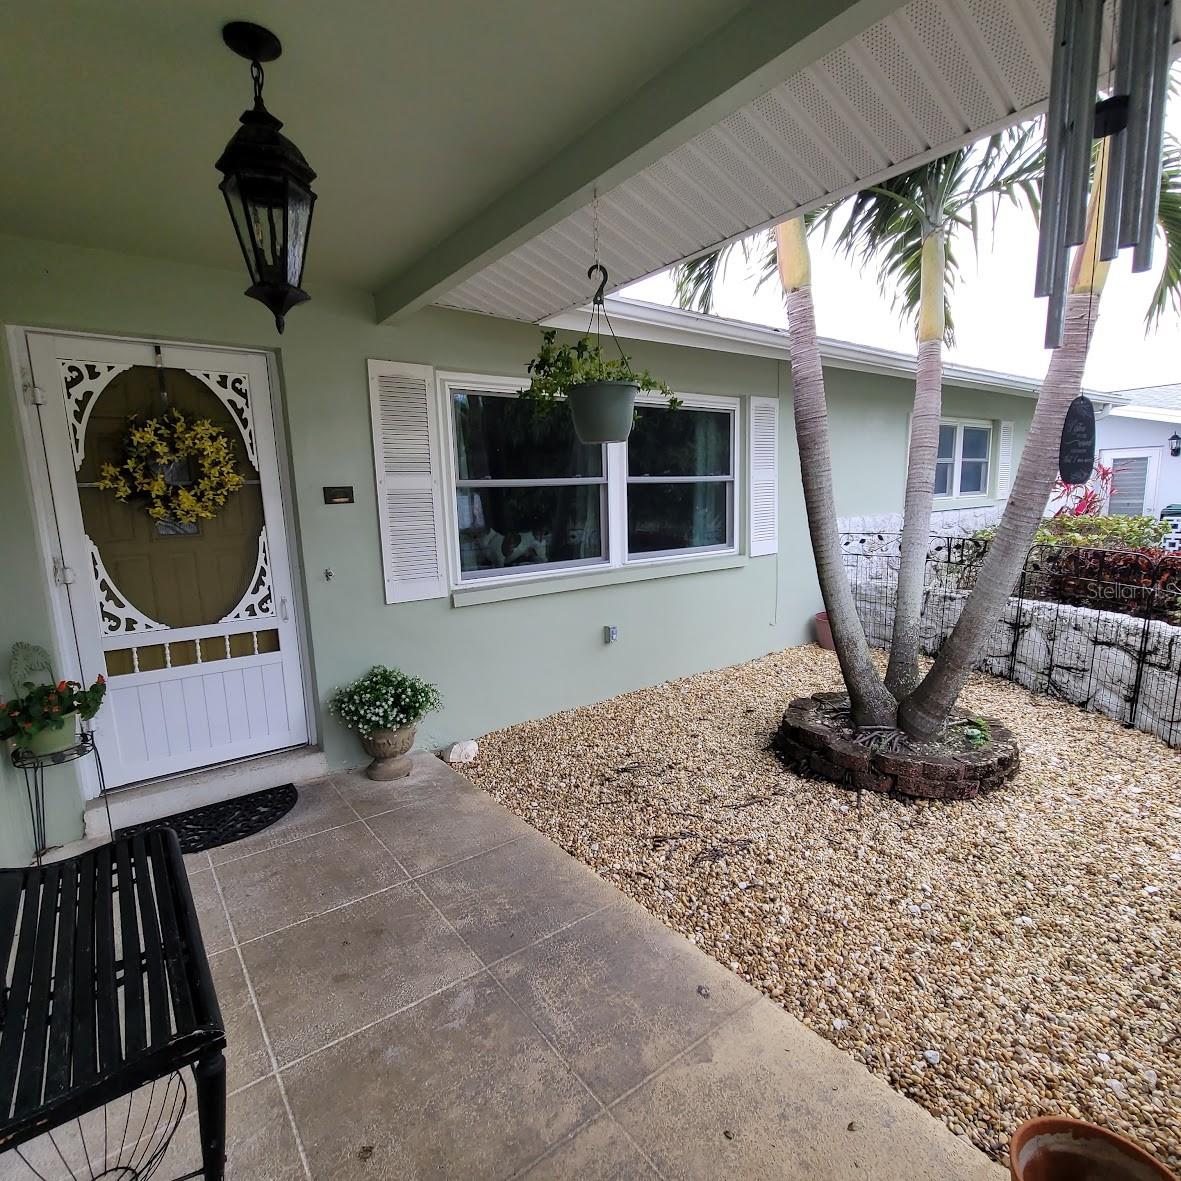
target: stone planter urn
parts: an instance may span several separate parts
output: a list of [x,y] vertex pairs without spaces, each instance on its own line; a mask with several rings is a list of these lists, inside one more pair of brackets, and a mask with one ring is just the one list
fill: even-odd
[[376,781],[389,781],[407,776],[411,772],[412,764],[409,753],[413,746],[416,730],[416,725],[408,725],[396,729],[376,730],[360,739],[364,750],[373,760],[366,770],[367,777]]

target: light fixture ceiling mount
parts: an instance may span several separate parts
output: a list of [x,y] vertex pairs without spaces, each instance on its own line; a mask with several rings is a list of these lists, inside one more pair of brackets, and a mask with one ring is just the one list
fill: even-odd
[[316,175],[298,148],[280,132],[283,124],[266,109],[262,96],[264,80],[263,63],[277,60],[283,51],[278,38],[266,28],[247,22],[231,22],[222,29],[223,42],[233,51],[250,62],[255,102],[240,116],[240,126],[215,164],[224,177],[220,185],[251,280],[246,295],[263,303],[274,314],[277,330],[282,333],[288,310],[310,298],[301,286],[315,196],[310,186]]

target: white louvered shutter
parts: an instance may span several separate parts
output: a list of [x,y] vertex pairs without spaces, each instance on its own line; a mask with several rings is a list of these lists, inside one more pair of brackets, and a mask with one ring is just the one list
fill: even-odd
[[370,359],[368,365],[378,507],[380,526],[386,603],[398,603],[440,597],[446,594],[443,551],[444,538],[440,470],[439,440],[433,368],[427,366]]
[[771,398],[753,397],[749,399],[749,450],[750,462],[749,485],[749,555],[754,556],[778,553],[778,442],[779,400]]
[[1010,420],[1004,420],[1000,424],[996,487],[996,499],[1006,500],[1010,491],[1012,473],[1014,430],[1014,422]]

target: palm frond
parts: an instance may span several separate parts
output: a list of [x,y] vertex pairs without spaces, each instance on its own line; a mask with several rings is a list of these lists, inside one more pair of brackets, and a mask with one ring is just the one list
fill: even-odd
[[1038,119],[1000,132],[990,137],[985,144],[969,150],[957,185],[947,196],[944,209],[949,216],[988,199],[995,214],[1001,202],[1026,203],[1035,214],[1040,210],[1041,181],[1044,171],[1043,121]]
[[746,256],[748,265],[752,270],[755,280],[755,292],[760,291],[768,282],[778,282],[778,260],[776,236],[773,230],[763,231],[744,240],[747,245]]
[[713,311],[717,282],[724,274],[733,245],[724,247],[678,265],[673,270],[676,298],[679,308],[708,313]]
[[[921,254],[923,240],[944,222],[941,206],[947,180],[958,171],[964,151],[960,150],[857,193],[844,203],[845,221],[838,226],[835,211],[826,220],[826,229],[834,231],[833,242],[836,250],[867,265],[876,265],[879,288],[902,319],[912,322],[917,319],[921,289]],[[949,295],[954,284],[954,265],[950,265],[946,289]],[[951,338],[950,306],[945,306],[949,342]]]
[[[945,314],[948,344],[954,340],[951,298],[961,274],[953,242],[959,229],[978,247],[981,208],[989,209],[993,221],[1003,201],[1027,205],[1036,215],[1039,211],[1044,154],[1040,119],[996,134],[983,143],[961,148],[805,216],[810,230],[819,228],[839,252],[876,269],[879,288],[903,320],[916,321],[921,293],[921,252],[924,239],[939,228],[946,233]],[[679,266],[674,271],[679,306],[709,312],[733,244]],[[738,242],[756,278],[756,290],[778,277],[774,233],[762,231]]]
[[1163,238],[1165,247],[1165,265],[1152,297],[1146,317],[1146,331],[1155,330],[1166,310],[1171,308],[1174,315],[1181,316],[1181,141],[1170,135],[1162,161],[1161,185],[1156,228]]

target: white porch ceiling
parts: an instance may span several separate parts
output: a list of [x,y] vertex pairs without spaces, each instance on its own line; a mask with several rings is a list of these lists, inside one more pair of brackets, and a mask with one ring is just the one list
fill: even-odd
[[[845,195],[1038,111],[1048,97],[1054,0],[913,0],[896,12],[599,197],[600,255],[611,276],[610,291],[760,228]],[[474,274],[436,300],[440,305],[536,322],[587,302],[591,291],[586,275],[592,252],[592,210],[585,206]],[[1181,13],[1174,14],[1175,39],[1181,40]]]

